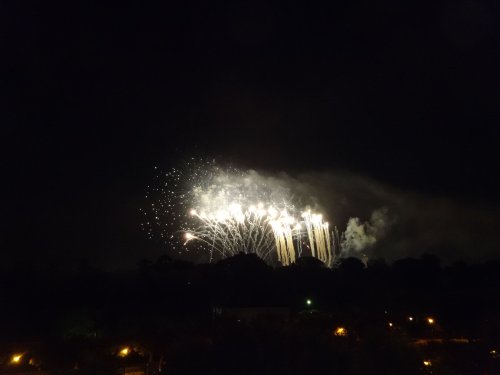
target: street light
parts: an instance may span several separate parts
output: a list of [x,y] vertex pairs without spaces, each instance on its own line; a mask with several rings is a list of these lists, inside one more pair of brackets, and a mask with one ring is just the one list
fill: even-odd
[[118,354],[121,357],[125,357],[130,353],[130,349],[129,347],[125,347],[121,349]]
[[334,332],[334,335],[337,336],[347,336],[347,332],[346,328],[342,327],[337,327]]
[[21,361],[23,355],[21,354],[16,354],[12,355],[10,363],[13,364],[19,364]]

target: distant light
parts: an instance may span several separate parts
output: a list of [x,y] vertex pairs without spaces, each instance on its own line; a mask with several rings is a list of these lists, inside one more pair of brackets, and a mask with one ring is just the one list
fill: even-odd
[[434,325],[435,321],[433,318],[430,317],[428,318],[427,319],[428,324],[432,325],[433,323]]
[[23,355],[21,354],[14,354],[11,358],[11,364],[19,364],[21,361]]
[[389,327],[393,327],[393,323],[391,322],[388,323]]
[[346,328],[342,327],[337,327],[334,332],[334,335],[337,336],[347,336],[347,332]]
[[429,360],[424,360],[423,362],[424,366],[428,367],[432,366],[432,362]]
[[408,317],[409,322],[410,321],[413,321],[413,317],[409,316],[411,317]]
[[125,357],[130,354],[130,349],[129,347],[125,347],[120,350],[118,355],[121,357]]
[[311,306],[312,304],[312,300],[311,299],[307,299],[306,302],[306,304],[307,306]]

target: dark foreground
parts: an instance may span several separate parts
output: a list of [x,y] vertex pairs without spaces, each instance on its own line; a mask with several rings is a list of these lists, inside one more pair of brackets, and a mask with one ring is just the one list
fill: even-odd
[[459,264],[443,268],[433,256],[402,260],[389,267],[382,262],[373,262],[366,268],[356,259],[345,260],[338,269],[331,270],[308,258],[291,267],[272,269],[252,255],[242,255],[211,265],[196,266],[162,257],[155,263],[142,262],[135,272],[105,273],[85,267],[72,275],[62,271],[40,272],[27,265],[1,275],[1,308],[0,374],[20,373],[37,374],[360,374],[500,374],[500,305],[499,300],[500,262],[470,266]]

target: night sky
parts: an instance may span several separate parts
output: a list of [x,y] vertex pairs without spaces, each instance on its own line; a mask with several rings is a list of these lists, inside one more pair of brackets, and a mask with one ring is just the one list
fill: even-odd
[[[499,254],[496,233],[500,223],[498,187],[499,178],[500,70],[500,4],[496,1],[383,1],[333,1],[322,3],[285,1],[163,2],[159,5],[132,2],[4,1],[0,3],[0,110],[2,167],[0,241],[3,267],[29,260],[39,264],[76,264],[85,260],[107,268],[133,264],[143,257],[154,258],[166,250],[158,244],[150,243],[140,231],[138,208],[144,204],[143,195],[157,165],[166,169],[191,156],[212,158],[269,173],[285,172],[299,179],[326,181],[323,197],[328,202],[331,181],[348,174],[341,190],[361,205],[368,187],[381,186],[385,192],[372,198],[382,205],[399,204],[407,217],[414,215],[417,224],[405,232],[405,224],[395,229],[426,250],[446,257],[455,245],[445,240],[460,235],[466,245],[453,255],[474,261],[494,258]],[[425,241],[423,222],[448,234],[436,241]],[[399,256],[416,255],[398,242]],[[350,211],[344,216],[365,214]]]

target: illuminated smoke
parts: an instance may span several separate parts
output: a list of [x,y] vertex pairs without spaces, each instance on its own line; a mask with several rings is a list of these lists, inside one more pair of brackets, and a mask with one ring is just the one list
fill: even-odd
[[373,247],[377,241],[384,236],[391,222],[388,217],[388,210],[384,207],[373,212],[369,221],[362,223],[359,218],[355,217],[348,220],[346,231],[342,234],[341,243],[341,255],[344,257],[354,256],[359,257],[363,251]]

